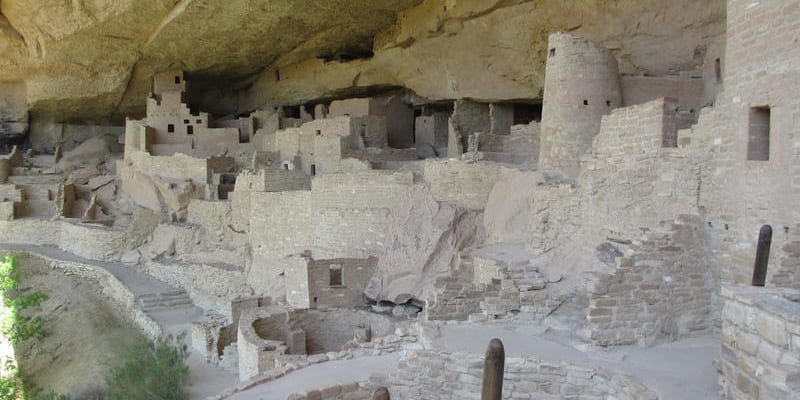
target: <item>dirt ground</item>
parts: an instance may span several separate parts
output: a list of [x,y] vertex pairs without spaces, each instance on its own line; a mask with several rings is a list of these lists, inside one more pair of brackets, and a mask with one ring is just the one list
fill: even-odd
[[62,270],[50,268],[42,259],[24,254],[17,254],[20,277],[19,290],[23,293],[37,291],[44,292],[50,297],[37,308],[29,311],[27,315],[42,315],[45,319],[46,337],[42,340],[30,339],[16,347],[17,360],[26,385],[41,390],[70,394],[73,400],[90,399],[104,387],[106,373],[126,347],[141,334],[132,324],[117,318],[93,282],[66,275]]

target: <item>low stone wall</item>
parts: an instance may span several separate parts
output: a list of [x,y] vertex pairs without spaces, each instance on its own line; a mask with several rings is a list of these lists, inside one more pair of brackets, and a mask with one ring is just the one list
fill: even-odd
[[354,382],[355,383],[339,384],[316,390],[309,391],[304,394],[293,394],[289,396],[287,400],[367,400],[372,399],[372,392],[366,383],[364,386]]
[[54,246],[83,258],[95,260],[106,260],[115,258],[125,243],[126,232],[122,231],[81,224],[77,224],[64,220],[49,221],[49,220],[24,219],[11,221],[0,221],[0,243]]
[[[550,362],[530,357],[508,357],[505,362],[503,389],[505,399],[605,399],[628,400],[654,400],[659,398],[657,394],[627,376],[614,374],[599,369],[583,367],[561,362]],[[400,360],[398,372],[390,376],[390,393],[393,400],[418,399],[444,400],[449,399],[480,399],[484,359],[482,355],[462,353],[445,353],[429,350],[417,350],[405,353]]]
[[394,320],[386,316],[367,312],[342,309],[320,310],[291,310],[281,307],[250,308],[244,312],[239,320],[237,340],[239,359],[239,377],[242,382],[276,368],[289,367],[295,369],[322,362],[365,356],[376,356],[399,351],[403,344],[416,342],[416,338],[409,329],[395,328]]
[[95,282],[104,296],[108,298],[112,307],[118,310],[120,316],[136,325],[147,336],[153,338],[160,337],[163,333],[160,325],[140,309],[136,302],[134,293],[123,283],[112,274],[101,267],[78,262],[61,260],[31,252],[24,252],[31,256],[40,258],[53,268],[62,269],[65,274],[78,276],[83,279]]
[[779,288],[747,287],[724,286],[720,292],[724,302],[722,313],[722,349],[719,361],[721,373],[720,379],[725,399],[800,399],[800,290]]

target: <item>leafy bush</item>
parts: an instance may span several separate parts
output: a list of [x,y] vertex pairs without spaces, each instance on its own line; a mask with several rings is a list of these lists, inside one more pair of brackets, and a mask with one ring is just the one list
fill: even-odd
[[0,377],[0,399],[7,400],[13,400],[18,399],[21,394],[20,388],[20,384],[17,378],[13,376],[9,377]]
[[11,298],[10,296],[19,284],[16,259],[11,256],[6,256],[4,260],[0,262],[0,289],[3,295],[3,305],[6,310],[4,318],[0,323],[0,332],[14,344],[19,343],[31,338],[41,339],[45,336],[44,321],[43,317],[30,317],[22,315],[21,311],[29,308],[38,306],[48,298],[47,294],[40,292],[35,292]]
[[185,335],[181,335],[174,339],[171,335],[166,338],[160,338],[152,342],[141,338],[127,349],[119,366],[112,369],[107,379],[108,388],[106,394],[107,400],[188,400],[188,395],[185,388],[189,373],[189,369],[186,360],[188,356],[188,350],[185,341]]
[[0,291],[7,293],[15,289],[18,283],[16,272],[16,259],[12,256],[8,255],[0,263]]

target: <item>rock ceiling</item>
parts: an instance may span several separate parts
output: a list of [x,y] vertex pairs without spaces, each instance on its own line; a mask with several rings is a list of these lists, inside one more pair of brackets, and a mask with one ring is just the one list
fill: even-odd
[[354,89],[378,86],[404,86],[429,99],[471,98],[493,100],[540,97],[547,36],[552,31],[576,31],[614,50],[625,72],[663,74],[694,69],[705,46],[724,31],[724,1],[662,0],[297,0],[0,0],[0,82],[26,81],[28,103],[32,113],[62,119],[85,120],[141,114],[152,74],[158,70],[182,69],[217,99],[229,99],[218,111],[229,112],[256,107],[269,102],[299,102]]

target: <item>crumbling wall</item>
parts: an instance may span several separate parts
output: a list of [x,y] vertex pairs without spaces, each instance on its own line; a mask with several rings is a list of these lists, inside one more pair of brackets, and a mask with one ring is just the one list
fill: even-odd
[[399,95],[390,95],[370,98],[356,98],[333,101],[330,106],[328,118],[348,116],[355,121],[366,121],[368,117],[381,117],[372,120],[383,120],[385,124],[385,139],[381,142],[367,140],[368,147],[383,147],[390,146],[396,148],[406,148],[413,145],[414,114],[413,109],[403,101],[403,97]]
[[416,145],[427,144],[432,146],[437,149],[441,149],[447,147],[448,143],[448,124],[449,114],[444,112],[435,112],[431,115],[417,117],[415,121],[415,137]]
[[726,286],[721,289],[725,304],[722,313],[722,349],[719,360],[720,381],[724,399],[787,399],[800,397],[800,316],[800,291],[790,289]]
[[661,99],[646,104],[619,109],[603,118],[601,132],[596,136],[591,155],[584,160],[584,168],[581,174],[580,195],[584,218],[581,222],[582,229],[594,230],[601,237],[638,237],[642,231],[682,214],[691,215],[698,213],[697,198],[700,187],[699,167],[687,153],[673,147],[676,140],[674,101]]
[[601,117],[622,104],[622,100],[617,60],[607,49],[601,48],[585,39],[557,32],[549,37],[542,116],[542,128],[539,161],[540,167],[546,169],[557,169],[572,177],[578,176],[580,157],[592,146],[592,138],[599,133]]
[[463,153],[468,150],[468,140],[469,136],[477,132],[489,132],[491,128],[491,122],[489,112],[489,104],[479,103],[464,99],[460,99],[454,102],[454,110],[449,119],[448,126],[448,157],[453,158],[460,158]]
[[581,334],[594,343],[601,346],[635,344],[650,346],[659,342],[709,333],[714,329],[711,315],[714,286],[705,252],[707,248],[702,220],[698,217],[682,217],[674,222],[665,223],[660,227],[651,231],[641,239],[628,244],[618,243],[605,243],[597,248],[598,255],[614,267],[610,273],[592,273],[588,286],[589,302],[586,328]]
[[498,135],[506,135],[510,133],[514,118],[514,104],[491,103],[489,108],[490,124],[490,133]]
[[[656,394],[645,386],[628,376],[615,374],[595,368],[576,365],[565,362],[550,361],[529,357],[506,357],[503,390],[506,395],[513,393],[514,398],[527,399],[552,398],[611,398],[623,400],[634,400],[659,398]],[[478,354],[456,353],[447,353],[430,350],[416,350],[405,352],[400,361],[398,371],[390,376],[390,392],[393,399],[480,399],[484,357]]]
[[539,123],[535,122],[525,125],[514,125],[509,128],[511,134],[499,134],[483,133],[478,136],[478,149],[484,160],[510,164],[529,166],[527,165],[536,166],[539,155],[539,146],[541,127]]

